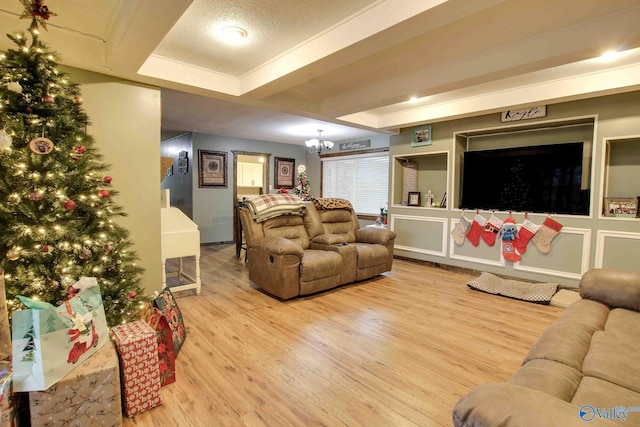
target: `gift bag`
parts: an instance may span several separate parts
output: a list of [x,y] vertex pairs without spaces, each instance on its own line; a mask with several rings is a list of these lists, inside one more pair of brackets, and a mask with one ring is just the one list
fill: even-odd
[[145,308],[143,316],[145,321],[156,333],[158,345],[158,349],[159,369],[161,385],[163,387],[176,381],[175,372],[175,352],[173,338],[170,326],[166,318],[161,311],[150,305]]
[[164,288],[154,300],[154,306],[159,309],[161,313],[165,316],[171,329],[172,336],[174,344],[175,355],[177,356],[186,338],[186,332],[182,316],[179,308],[172,293],[169,288]]
[[12,317],[13,383],[13,390],[18,392],[25,391],[41,391],[47,389],[105,344],[109,339],[103,303],[99,287],[95,278],[83,278],[80,292],[60,306],[56,307],[50,304],[18,296],[28,309],[14,312]]
[[12,350],[11,343],[11,337],[8,319],[5,291],[4,274],[4,270],[0,268],[0,359],[4,359],[11,355]]

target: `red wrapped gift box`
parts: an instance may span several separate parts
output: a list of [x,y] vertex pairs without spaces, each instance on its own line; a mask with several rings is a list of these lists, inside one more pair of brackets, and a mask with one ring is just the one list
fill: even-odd
[[145,314],[145,321],[156,331],[158,346],[159,367],[161,386],[163,387],[176,381],[175,372],[175,352],[171,329],[166,318],[161,311],[154,307],[150,307]]
[[159,366],[158,351],[156,333],[145,321],[137,321],[113,327],[111,331],[120,357],[120,362],[125,412],[128,417],[132,417],[138,414],[161,404]]

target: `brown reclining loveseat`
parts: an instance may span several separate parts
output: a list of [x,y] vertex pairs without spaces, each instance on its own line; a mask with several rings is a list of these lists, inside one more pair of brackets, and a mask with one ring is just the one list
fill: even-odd
[[394,232],[382,228],[370,227],[360,228],[357,217],[348,201],[341,199],[318,199],[313,202],[306,202],[303,214],[285,214],[259,222],[255,221],[249,209],[240,209],[240,216],[247,243],[249,276],[251,281],[269,294],[284,299],[315,293],[353,282],[371,278],[391,269],[393,258]]

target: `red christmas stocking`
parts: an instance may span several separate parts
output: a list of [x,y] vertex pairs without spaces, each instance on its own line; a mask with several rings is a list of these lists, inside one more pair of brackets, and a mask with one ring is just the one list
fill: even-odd
[[516,262],[521,260],[521,256],[516,249],[515,244],[517,237],[517,229],[514,218],[510,216],[504,221],[502,228],[501,226],[500,234],[502,242],[502,254],[505,260],[512,262]]
[[528,243],[538,230],[539,226],[531,221],[525,218],[518,232],[518,235],[514,243],[516,249],[520,254],[524,254]]
[[479,244],[480,236],[487,222],[486,218],[479,214],[476,214],[470,227],[465,237],[470,241],[473,246],[478,246]]
[[548,216],[540,227],[538,231],[534,236],[532,240],[537,249],[542,253],[545,254],[549,253],[551,248],[550,245],[552,241],[559,233],[563,226],[558,222],[554,220],[549,217]]
[[503,221],[497,217],[493,213],[492,215],[484,227],[482,231],[481,236],[482,240],[484,240],[487,245],[491,246],[495,245],[496,238],[503,224]]

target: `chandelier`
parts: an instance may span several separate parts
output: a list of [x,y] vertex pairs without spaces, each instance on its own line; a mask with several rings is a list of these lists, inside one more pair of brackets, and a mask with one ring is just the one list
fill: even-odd
[[305,144],[311,154],[315,152],[319,155],[327,152],[331,150],[334,145],[333,141],[322,140],[321,134],[323,130],[318,130],[318,138],[315,138],[305,141]]

